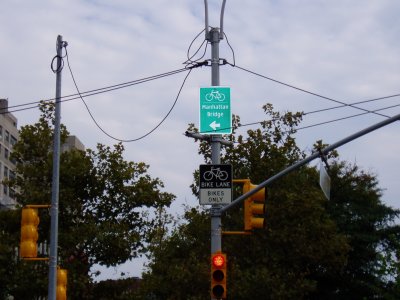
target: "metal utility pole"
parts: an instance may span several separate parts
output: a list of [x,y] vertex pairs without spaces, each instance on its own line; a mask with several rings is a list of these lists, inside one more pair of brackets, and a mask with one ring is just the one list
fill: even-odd
[[60,137],[61,101],[61,83],[62,61],[62,48],[67,45],[65,41],[64,43],[60,34],[57,39],[57,62],[56,69],[52,70],[56,73],[56,86],[55,109],[55,119],[53,143],[53,163],[52,186],[52,191],[51,208],[50,212],[51,216],[50,249],[49,260],[49,271],[48,294],[48,300],[56,300],[57,269],[57,264],[58,256],[57,252],[58,244],[58,217],[59,195],[59,176],[60,154]]
[[[208,40],[211,44],[211,86],[220,86],[219,65],[219,49],[220,33],[218,28],[212,28],[208,34]],[[221,243],[221,215],[220,211],[221,207],[220,205],[212,205],[211,212],[211,253],[215,253],[217,251],[221,251],[222,248]],[[220,160],[221,142],[222,136],[219,134],[215,134],[210,136],[211,146],[211,154],[212,164],[220,164]]]
[[[220,28],[213,28],[209,29],[208,12],[208,5],[207,0],[204,0],[205,8],[205,32],[206,38],[211,45],[211,86],[219,86],[220,84],[219,64],[220,60],[219,53],[219,43],[223,36],[223,17],[226,0],[223,0],[220,18]],[[217,251],[221,251],[222,248],[221,243],[221,212],[220,214],[221,206],[219,205],[212,205],[211,212],[211,253],[215,253]],[[210,136],[211,148],[211,156],[212,164],[220,164],[220,158],[222,134],[215,134]]]

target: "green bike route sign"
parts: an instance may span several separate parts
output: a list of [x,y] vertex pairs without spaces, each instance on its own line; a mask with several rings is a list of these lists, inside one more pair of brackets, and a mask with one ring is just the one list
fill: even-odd
[[205,134],[232,134],[232,123],[230,99],[230,87],[212,86],[214,87],[206,87],[200,88],[200,127],[200,133]]

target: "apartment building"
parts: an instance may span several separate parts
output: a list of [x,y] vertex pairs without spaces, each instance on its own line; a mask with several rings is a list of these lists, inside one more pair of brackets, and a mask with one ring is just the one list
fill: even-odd
[[76,136],[72,135],[70,136],[68,136],[67,139],[64,144],[61,145],[61,152],[69,151],[73,149],[84,151],[85,151],[85,147],[83,144]]
[[[13,114],[8,111],[8,99],[0,99],[0,210],[16,208],[17,200],[15,197],[15,191],[2,183],[4,179],[15,177],[15,162],[10,159],[10,154],[12,151],[13,146],[18,140],[17,118]],[[84,151],[85,147],[81,141],[75,136],[69,136],[66,141],[61,147],[62,152],[71,150],[72,149],[76,149]]]
[[[0,182],[7,178],[13,178],[15,175],[15,162],[10,159],[10,154],[12,151],[13,146],[14,146],[18,139],[17,118],[13,114],[8,111],[8,99],[0,99]],[[0,209],[5,209],[14,208],[17,203],[15,197],[15,192],[7,186],[0,183]]]

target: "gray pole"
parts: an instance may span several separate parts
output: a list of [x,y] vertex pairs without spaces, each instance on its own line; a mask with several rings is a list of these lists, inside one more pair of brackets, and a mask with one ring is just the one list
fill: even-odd
[[[211,61],[211,82],[212,86],[220,86],[219,65],[219,45],[220,37],[218,28],[212,28],[209,33],[209,39],[208,39],[211,44],[211,50],[212,54]],[[211,212],[211,253],[215,253],[217,251],[221,251],[221,222],[220,205],[212,205]],[[221,137],[220,133],[215,135],[211,135],[211,154],[212,164],[220,164]]]
[[[223,0],[220,23],[221,28],[212,28],[209,31],[208,18],[208,7],[207,0],[204,0],[205,6],[205,34],[206,38],[211,45],[211,86],[220,86],[219,63],[220,59],[219,54],[219,43],[223,36],[223,17],[226,0]],[[211,254],[222,250],[221,241],[222,230],[221,227],[221,205],[212,205],[211,210]],[[220,158],[222,135],[220,134],[214,134],[210,136],[211,148],[211,158],[212,164],[220,164]],[[212,295],[210,299],[213,299]]]
[[59,35],[57,39],[57,55],[56,78],[55,116],[53,144],[53,165],[52,184],[51,215],[50,249],[49,260],[49,271],[48,294],[48,300],[56,300],[57,269],[57,258],[58,236],[58,213],[59,191],[59,181],[60,149],[60,136],[61,100],[60,102],[61,94],[61,82],[62,60],[62,50],[64,43],[62,40],[62,36]]
[[317,158],[322,154],[325,155],[331,151],[358,138],[378,129],[394,122],[400,120],[400,113],[388,119],[382,121],[364,129],[353,134],[321,150],[322,153],[316,152],[304,159],[281,171],[275,175],[266,180],[250,191],[242,195],[236,199],[230,204],[226,206],[221,209],[221,214],[225,212],[231,208],[239,204],[249,197],[254,194],[258,191],[280,178],[295,170]]

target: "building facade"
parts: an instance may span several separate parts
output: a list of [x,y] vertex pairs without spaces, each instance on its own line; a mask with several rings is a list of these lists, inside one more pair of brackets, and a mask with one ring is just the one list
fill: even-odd
[[10,209],[14,208],[17,202],[15,198],[15,191],[11,189],[7,186],[3,184],[3,180],[15,177],[15,161],[10,160],[10,156],[13,147],[17,141],[18,137],[17,118],[13,114],[8,111],[8,99],[0,99],[0,183],[0,209]]
[[[14,190],[3,184],[3,181],[10,178],[11,179],[16,176],[15,169],[15,162],[10,157],[13,147],[18,140],[19,136],[17,125],[17,119],[13,114],[8,111],[8,99],[0,99],[0,210],[8,209],[12,209],[16,207],[17,201]],[[69,136],[66,141],[61,147],[62,152],[76,149],[84,151],[85,147],[76,136]]]
[[78,150],[85,151],[85,147],[83,144],[76,136],[72,135],[73,136],[68,136],[66,142],[62,145],[61,146],[61,152],[69,151],[73,149]]

